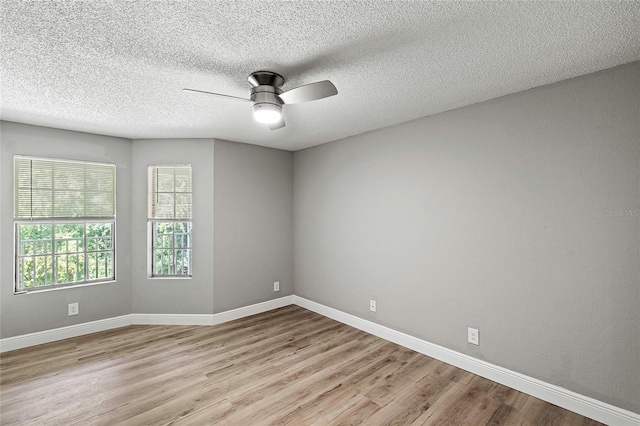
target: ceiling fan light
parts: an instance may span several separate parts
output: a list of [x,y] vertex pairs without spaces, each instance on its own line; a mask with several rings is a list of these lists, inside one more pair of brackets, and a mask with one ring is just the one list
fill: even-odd
[[268,103],[258,103],[253,105],[253,109],[254,119],[260,123],[271,124],[278,122],[281,118],[281,106],[276,104]]

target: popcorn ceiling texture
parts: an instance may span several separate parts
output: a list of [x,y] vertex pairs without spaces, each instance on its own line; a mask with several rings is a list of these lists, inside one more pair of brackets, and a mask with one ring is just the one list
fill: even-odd
[[[622,64],[640,60],[640,2],[412,2],[348,1],[342,2],[284,1],[133,1],[89,2],[0,0],[1,26],[0,55],[0,113],[4,120],[131,138],[219,138],[291,150],[296,150]],[[244,97],[249,97],[248,75],[255,70],[274,70],[286,78],[284,89],[328,78],[338,87],[338,96],[309,103],[284,106],[285,128],[273,132],[252,119],[250,104],[181,90],[186,87]]]

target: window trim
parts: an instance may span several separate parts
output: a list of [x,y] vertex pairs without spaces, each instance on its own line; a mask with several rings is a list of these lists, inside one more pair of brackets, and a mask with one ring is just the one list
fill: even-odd
[[[12,179],[13,193],[13,245],[14,249],[13,258],[13,294],[33,294],[41,292],[60,290],[79,287],[98,285],[116,282],[118,273],[117,244],[116,238],[117,230],[117,177],[118,167],[116,163],[66,158],[44,157],[22,154],[14,154]],[[24,225],[51,224],[52,226],[65,223],[84,224],[86,233],[86,224],[93,223],[110,223],[112,227],[111,242],[112,246],[111,257],[112,275],[108,277],[69,283],[52,284],[44,286],[26,288],[19,288],[20,260],[27,256],[20,256],[20,241],[19,226]],[[50,213],[54,216],[35,216],[31,204],[31,215],[16,216],[18,213],[17,196],[19,189],[19,182],[16,177],[17,169],[16,162],[21,160],[76,164],[81,165],[87,169],[93,167],[108,167],[112,169],[112,191],[107,191],[113,198],[107,216],[87,215],[87,210],[83,211],[84,215],[69,217],[55,216],[55,210]],[[85,258],[85,273],[87,263],[87,255],[91,253],[85,244],[83,251]],[[50,255],[55,260],[55,247],[52,247]],[[31,191],[33,191],[33,174],[30,178]],[[86,175],[85,173],[83,192],[87,187]],[[56,264],[52,268],[52,279],[54,269]],[[56,240],[53,233],[52,241]],[[107,213],[103,210],[98,213]],[[54,193],[55,188],[51,188]]]
[[[154,280],[188,280],[193,278],[193,232],[191,234],[190,261],[190,275],[159,275],[155,274],[155,235],[154,224],[158,222],[189,222],[193,231],[193,164],[185,163],[179,164],[148,164],[147,167],[147,278]],[[188,168],[190,173],[190,192],[191,196],[189,213],[189,217],[180,218],[176,218],[175,204],[173,218],[168,218],[152,217],[152,213],[154,209],[153,173],[154,169],[170,169],[184,169]]]
[[[47,219],[19,220],[14,220],[14,260],[13,264],[14,272],[14,282],[13,289],[15,295],[28,294],[32,294],[40,292],[66,289],[71,288],[97,285],[117,282],[117,276],[116,235],[117,222],[115,218],[74,218],[70,219],[66,218],[45,218]],[[32,225],[41,224],[54,226],[60,224],[83,224],[85,228],[84,238],[86,243],[86,225],[93,223],[108,223],[112,225],[111,243],[112,249],[110,250],[112,259],[112,277],[98,278],[69,283],[51,284],[46,286],[42,286],[27,288],[19,288],[20,259],[29,256],[20,256],[19,226],[24,225]],[[55,246],[52,246],[51,257],[56,258]],[[84,245],[83,253],[86,255],[91,252],[87,251],[87,244]],[[85,278],[88,263],[85,256]],[[55,241],[54,235],[54,231],[52,228],[52,241]],[[55,262],[52,267],[52,275],[55,268]]]

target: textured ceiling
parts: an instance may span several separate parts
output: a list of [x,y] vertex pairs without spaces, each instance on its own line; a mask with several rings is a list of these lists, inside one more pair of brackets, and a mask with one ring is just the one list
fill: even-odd
[[[640,2],[425,2],[369,1],[320,2],[304,1],[86,1],[46,1],[0,0],[1,26],[0,55],[0,114],[4,120],[132,138],[219,138],[291,150],[300,149],[618,65],[640,59]],[[182,91],[185,87],[249,97],[248,75],[255,70],[273,70],[286,78],[283,90],[319,80],[330,79],[340,92],[337,96],[304,104],[284,105],[285,128],[273,131],[253,120],[249,103]]]

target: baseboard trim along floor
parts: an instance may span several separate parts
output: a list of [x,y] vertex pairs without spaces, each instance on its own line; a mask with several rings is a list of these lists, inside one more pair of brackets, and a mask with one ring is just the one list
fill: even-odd
[[130,325],[216,325],[293,304],[361,330],[504,385],[585,416],[609,425],[640,425],[640,414],[635,413],[542,381],[463,354],[338,310],[295,295],[291,295],[215,314],[132,314],[18,336],[0,339],[0,353]]
[[275,309],[293,304],[294,296],[291,295],[235,309],[214,314],[131,314],[131,324],[136,325],[216,325]]
[[132,325],[215,325],[264,312],[293,304],[294,295],[279,298],[215,314],[142,314],[136,313],[47,330],[8,338],[0,339],[0,353],[84,335],[116,328]]

